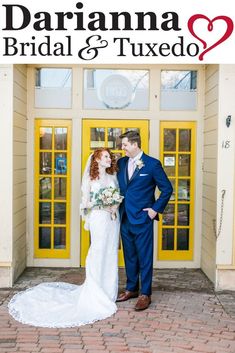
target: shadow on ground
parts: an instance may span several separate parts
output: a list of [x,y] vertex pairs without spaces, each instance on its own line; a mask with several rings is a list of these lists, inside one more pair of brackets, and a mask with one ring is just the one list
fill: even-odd
[[[188,292],[212,294],[216,295],[224,309],[231,317],[235,318],[235,292],[231,291],[221,291],[215,292],[213,283],[210,281],[200,269],[154,269],[153,274],[153,292],[163,291],[170,292]],[[85,268],[27,268],[14,285],[13,288],[8,288],[0,289],[0,306],[8,296],[16,292],[24,290],[41,282],[60,281],[77,284],[81,284],[85,278]],[[119,270],[119,287],[121,291],[125,287],[125,270],[121,267]]]

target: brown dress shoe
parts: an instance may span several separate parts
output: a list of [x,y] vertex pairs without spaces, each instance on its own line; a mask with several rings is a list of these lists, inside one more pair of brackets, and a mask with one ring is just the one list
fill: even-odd
[[140,295],[137,302],[135,306],[135,310],[138,311],[144,310],[148,308],[151,302],[151,296],[144,295]]
[[129,299],[138,297],[138,292],[134,292],[126,290],[126,291],[120,294],[117,299],[116,302],[120,302],[129,300]]

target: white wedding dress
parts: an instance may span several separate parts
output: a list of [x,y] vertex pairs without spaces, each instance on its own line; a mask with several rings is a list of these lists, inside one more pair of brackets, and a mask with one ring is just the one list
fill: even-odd
[[[91,243],[86,260],[86,277],[85,282],[81,285],[77,285],[60,282],[56,282],[42,283],[23,292],[17,293],[11,300],[8,306],[9,312],[17,321],[35,326],[42,327],[60,328],[79,326],[92,323],[109,317],[115,313],[117,309],[115,302],[118,290],[118,253],[119,231],[120,223],[118,218],[113,220],[110,213],[104,210],[92,210],[89,216]],[[100,188],[112,186],[117,188],[117,183],[116,176],[105,174],[100,180],[90,182],[91,191],[97,192]]]

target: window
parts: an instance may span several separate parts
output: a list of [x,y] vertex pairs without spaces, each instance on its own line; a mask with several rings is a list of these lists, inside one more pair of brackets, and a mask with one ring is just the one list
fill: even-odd
[[84,72],[84,109],[116,109],[139,110],[147,110],[149,106],[149,70],[122,70],[100,69],[86,69]]
[[160,101],[161,110],[196,110],[197,104],[197,71],[161,71],[161,103]]
[[72,95],[71,91],[72,83],[72,70],[65,68],[36,68],[35,97],[35,108],[71,108],[72,100]]

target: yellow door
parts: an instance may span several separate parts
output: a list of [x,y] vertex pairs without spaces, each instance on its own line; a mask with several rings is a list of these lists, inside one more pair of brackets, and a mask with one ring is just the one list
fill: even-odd
[[172,184],[174,191],[169,203],[166,208],[159,222],[158,249],[158,260],[192,260],[193,256],[193,234],[194,212],[194,192],[195,160],[195,132],[196,126],[195,122],[171,122],[161,122],[161,160],[164,168]]
[[40,258],[69,258],[70,254],[70,165],[71,153],[70,149],[71,143],[71,122],[67,120],[36,120],[35,125],[35,217],[34,228],[35,239],[34,243],[35,247],[35,257]]
[[[148,153],[148,138],[149,134],[148,121],[144,120],[83,120],[82,137],[82,169],[83,171],[87,160],[89,156],[95,148],[102,147],[109,147],[113,153],[114,153],[119,157],[123,156],[123,152],[120,148],[120,140],[118,137],[123,133],[128,130],[138,130],[141,136],[142,142],[142,148],[144,152]],[[82,224],[81,239],[81,266],[85,266],[85,260],[90,243],[89,232],[85,231]],[[120,240],[119,253],[119,266],[124,266],[123,252],[122,251],[121,241]]]

